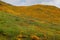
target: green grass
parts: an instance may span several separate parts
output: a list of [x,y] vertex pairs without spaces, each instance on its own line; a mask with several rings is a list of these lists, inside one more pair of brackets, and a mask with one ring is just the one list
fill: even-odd
[[[58,30],[60,32],[60,25],[58,25],[57,24],[56,25],[52,23],[48,23],[48,22],[47,23],[40,23],[40,22],[38,22],[38,20],[37,21],[31,21],[31,20],[29,20],[29,18],[26,17],[25,18],[21,18],[22,17],[14,16],[14,15],[5,12],[6,12],[0,11],[0,40],[17,40],[16,38],[17,38],[18,35],[22,35],[22,36],[29,36],[27,38],[22,38],[22,40],[33,40],[31,39],[30,35],[34,34],[33,35],[36,35],[37,37],[41,38],[41,40],[60,40],[60,34],[59,33],[57,33]],[[34,18],[30,18],[31,19],[35,20]],[[36,27],[38,27],[36,28]],[[44,32],[46,32],[44,33]],[[38,28],[38,29],[37,28]]]
[[[12,38],[17,37],[15,36],[19,35],[20,31],[18,30],[20,30],[18,25],[16,23],[16,17],[4,12],[1,12],[0,10],[0,33],[3,37],[4,36]],[[8,40],[9,40],[9,39],[8,38]]]

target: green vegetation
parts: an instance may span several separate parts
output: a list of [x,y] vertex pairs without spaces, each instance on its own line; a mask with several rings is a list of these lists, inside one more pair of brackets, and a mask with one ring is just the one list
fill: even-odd
[[[18,26],[19,25],[14,24],[16,23],[16,20],[15,19],[17,18],[7,13],[3,12],[0,11],[0,35],[5,36],[12,38],[16,37],[20,32],[19,30],[20,30]],[[9,40],[9,39],[8,38],[8,40]]]
[[[27,19],[29,18],[23,18],[16,16],[13,15],[2,11],[0,11],[0,33],[1,37],[0,35],[0,40],[17,40],[17,36],[19,37],[21,37],[17,35],[21,35],[24,36],[22,38],[18,38],[18,39],[29,40],[34,40],[29,36],[33,35],[32,36],[34,35],[38,37],[39,38],[41,38],[38,40],[42,39],[40,40],[58,40],[56,39],[60,40],[60,33],[59,35],[60,28],[57,27],[60,27],[59,25],[50,23],[43,23],[39,22],[34,19],[32,20]],[[26,38],[26,36],[27,36],[27,37]],[[3,39],[3,37],[4,37],[4,38]]]

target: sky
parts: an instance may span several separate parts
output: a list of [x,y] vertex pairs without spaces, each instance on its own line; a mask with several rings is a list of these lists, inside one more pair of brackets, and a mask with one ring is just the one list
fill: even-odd
[[52,5],[56,6],[60,8],[60,0],[0,0],[8,3],[9,3],[13,5],[20,6],[26,6],[36,4],[41,4],[48,5]]

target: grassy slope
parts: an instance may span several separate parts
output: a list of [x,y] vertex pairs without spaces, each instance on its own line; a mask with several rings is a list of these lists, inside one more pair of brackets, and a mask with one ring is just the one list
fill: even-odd
[[[33,6],[21,6],[21,7],[14,6],[7,4],[3,2],[0,2],[0,34],[1,34],[0,40],[5,40],[5,39],[8,40],[10,39],[10,40],[15,40],[15,36],[17,39],[30,40],[34,39],[35,40],[36,39],[36,40],[60,40],[60,9],[56,7],[53,6],[48,6],[48,5],[33,5]],[[19,38],[16,37],[18,35],[20,35],[18,36]],[[3,39],[3,37],[6,37]],[[7,38],[7,39],[6,39]]]

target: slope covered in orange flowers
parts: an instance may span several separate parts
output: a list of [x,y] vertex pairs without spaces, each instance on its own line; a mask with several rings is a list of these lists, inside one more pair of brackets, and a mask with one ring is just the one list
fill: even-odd
[[[18,6],[13,6],[9,4],[7,4],[3,2],[1,2],[0,5],[0,10],[2,10],[6,12],[11,13],[15,15],[28,17],[38,18],[38,19],[50,21],[55,21],[56,23],[59,22],[60,22],[60,17],[59,19],[60,15],[60,9],[54,6],[42,5],[38,5],[26,6],[22,6],[18,7],[20,6],[16,7]],[[57,21],[58,22],[56,22],[56,21]]]
[[[12,39],[10,38],[11,40],[20,40],[20,39],[23,39],[23,40],[60,40],[60,8],[58,8],[54,6],[51,6],[51,5],[49,6],[49,5],[41,5],[42,4],[32,5],[32,6],[14,6],[7,3],[0,1],[0,22],[1,24],[0,25],[2,25],[3,26],[2,29],[1,29],[1,26],[0,26],[0,30],[2,30],[2,31],[0,31],[0,35],[1,35],[1,32],[3,33],[4,36],[2,36],[0,38],[2,38],[1,40],[4,40],[3,37],[7,37],[8,36],[11,37],[13,35],[13,33],[15,33],[14,35],[16,34],[16,36],[18,36],[18,37],[16,37],[17,39]],[[5,19],[2,22],[4,22],[4,24],[3,23],[1,23],[1,19]],[[16,34],[16,32],[15,31],[19,32]],[[8,35],[12,34],[11,36]],[[6,39],[6,40],[9,40],[9,39]],[[7,21],[7,23],[5,23]],[[4,29],[6,29],[5,31]],[[14,36],[13,38],[15,38]],[[20,34],[17,34],[20,33]],[[11,29],[9,30],[9,29]],[[13,30],[13,29],[15,29]],[[14,30],[16,30],[14,31]],[[18,30],[20,30],[18,31]],[[13,31],[11,32],[11,31]],[[5,25],[5,26],[4,26]],[[9,28],[9,29],[8,29]],[[8,30],[8,31],[7,30]],[[3,32],[2,32],[3,31]]]

